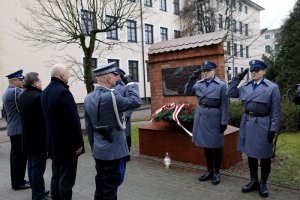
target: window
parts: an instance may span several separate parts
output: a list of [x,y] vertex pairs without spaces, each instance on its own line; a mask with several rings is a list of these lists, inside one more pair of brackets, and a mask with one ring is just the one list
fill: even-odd
[[205,19],[205,24],[206,32],[210,32],[211,26],[211,21],[210,17],[206,16]]
[[160,10],[165,11],[167,11],[166,2],[166,0],[160,0]]
[[279,44],[275,44],[274,46],[274,50],[276,54],[279,50]]
[[129,74],[131,77],[133,81],[138,82],[138,61],[134,61],[130,60],[128,62],[129,70]]
[[[92,66],[91,70],[93,70],[97,68],[97,58],[92,58]],[[96,79],[96,78],[93,73],[91,74],[93,74],[92,79],[95,84],[97,82]],[[83,66],[85,66],[86,61],[84,60],[86,60],[84,56],[83,59]]]
[[248,24],[245,24],[245,36],[248,36]]
[[128,20],[127,21],[127,32],[128,42],[137,42],[137,36],[136,31],[137,33],[136,26],[136,21]]
[[144,5],[148,7],[152,7],[152,0],[144,0]]
[[242,22],[239,22],[239,32],[242,36],[243,32]]
[[226,29],[229,29],[230,27],[230,21],[229,17],[226,17],[225,21],[225,25]]
[[243,66],[242,68],[241,66],[241,72],[240,70],[241,74],[244,70]]
[[228,7],[229,4],[229,0],[225,0],[227,1],[225,2]]
[[179,15],[179,0],[174,0],[173,4],[174,2],[174,11],[173,11],[175,15]]
[[232,79],[231,68],[232,67],[227,67],[227,74],[228,80],[231,80]]
[[147,24],[145,24],[145,43],[148,44],[153,44],[153,25]]
[[249,46],[246,46],[246,58],[249,58]]
[[239,2],[239,11],[242,12],[242,4],[243,3]]
[[248,14],[248,7],[247,6],[243,7],[245,8],[245,14]]
[[240,57],[243,57],[243,45],[240,45]]
[[175,30],[174,31],[174,38],[180,38],[181,36],[181,31]]
[[219,28],[222,29],[223,27],[223,18],[222,14],[219,14]]
[[234,43],[233,50],[233,55],[236,56],[237,56],[237,45],[238,44]]
[[117,23],[115,20],[113,16],[111,16],[107,15],[106,18],[106,27],[112,31],[109,31],[105,34],[107,34],[107,39],[119,40],[118,39]]
[[235,11],[236,8],[236,0],[232,0],[232,6]]
[[270,39],[270,35],[267,35],[266,33],[265,38],[266,39]]
[[236,20],[233,20],[232,25],[232,31],[235,32],[236,32]]
[[83,10],[82,8],[81,13],[81,28],[84,35],[86,36],[90,35],[90,34],[93,29],[94,24],[93,21],[94,21],[93,18],[92,12],[91,12],[87,10]]
[[271,48],[270,45],[266,45],[265,48],[265,53],[270,53],[271,52]]
[[228,40],[227,43],[227,55],[231,55],[231,44]]
[[117,59],[108,59],[108,63],[115,62],[116,64],[115,63],[116,67],[120,67],[119,62],[119,60]]
[[166,28],[161,27],[160,30],[161,41],[165,41],[168,40],[168,29]]

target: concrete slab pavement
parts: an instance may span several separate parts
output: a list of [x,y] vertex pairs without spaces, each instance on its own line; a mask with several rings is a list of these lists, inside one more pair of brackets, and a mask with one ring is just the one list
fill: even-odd
[[[119,200],[197,200],[201,199],[220,200],[238,200],[242,199],[249,200],[255,200],[260,199],[258,192],[254,192],[246,194],[241,193],[241,187],[246,184],[248,180],[225,175],[221,173],[221,182],[218,186],[212,185],[210,181],[206,182],[198,182],[198,176],[204,172],[197,168],[193,168],[182,165],[173,165],[171,169],[165,169],[162,160],[157,160],[139,156],[132,156],[132,160],[128,163],[126,173],[125,181],[119,189]],[[92,200],[95,187],[94,179],[96,172],[95,173],[94,161],[89,151],[81,156],[79,160],[76,183],[73,189],[73,200]],[[15,191],[10,188],[9,156],[10,142],[1,143],[0,154],[0,200],[30,200],[31,194],[30,190]],[[300,200],[300,191],[273,185],[269,185],[270,194],[269,199],[282,200],[288,199],[295,200]],[[47,168],[44,176],[47,190],[50,186],[51,172],[51,162],[49,159],[47,163]]]

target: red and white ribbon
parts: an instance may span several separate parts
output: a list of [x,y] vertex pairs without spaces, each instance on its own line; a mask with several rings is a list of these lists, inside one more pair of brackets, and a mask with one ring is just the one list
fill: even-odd
[[184,129],[185,132],[191,136],[192,136],[192,133],[183,126],[180,122],[178,118],[178,115],[184,106],[189,105],[187,104],[178,104],[175,109],[174,113],[173,114],[173,119],[180,127]]

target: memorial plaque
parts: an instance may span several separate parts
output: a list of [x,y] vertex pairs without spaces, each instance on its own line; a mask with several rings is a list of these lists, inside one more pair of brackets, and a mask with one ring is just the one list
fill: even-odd
[[[200,65],[196,65],[194,66],[189,66],[176,68],[162,69],[162,76],[163,94],[166,96],[185,96],[184,93],[185,86],[193,72],[194,71],[198,68],[200,68]],[[201,77],[201,76],[202,75],[198,76]]]

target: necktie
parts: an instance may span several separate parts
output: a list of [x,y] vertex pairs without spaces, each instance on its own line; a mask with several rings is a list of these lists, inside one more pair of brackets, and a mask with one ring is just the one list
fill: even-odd
[[259,85],[256,83],[254,83],[253,88],[254,91],[257,87]]

